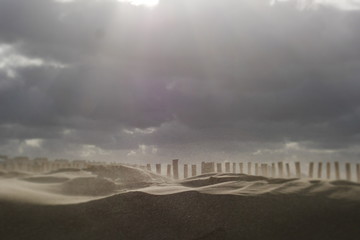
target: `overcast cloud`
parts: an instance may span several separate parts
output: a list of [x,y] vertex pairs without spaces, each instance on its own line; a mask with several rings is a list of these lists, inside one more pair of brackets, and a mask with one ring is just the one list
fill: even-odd
[[26,155],[33,157],[41,156],[129,162],[134,161],[167,161],[173,158],[179,158],[185,161],[222,160],[341,160],[358,161],[360,157],[360,30],[360,1],[345,1],[186,0],[162,0],[155,6],[135,5],[125,1],[101,0],[52,1],[47,0],[0,0],[0,152],[11,156]]

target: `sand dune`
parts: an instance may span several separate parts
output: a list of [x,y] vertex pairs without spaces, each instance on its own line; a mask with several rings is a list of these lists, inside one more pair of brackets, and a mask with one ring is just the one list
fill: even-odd
[[63,177],[45,176],[35,176],[37,177],[32,177],[22,178],[22,180],[31,182],[40,183],[60,183],[65,182],[69,180],[69,178]]
[[29,176],[30,174],[28,173],[16,171],[11,171],[7,172],[3,171],[0,171],[0,177],[3,178],[13,178],[20,177]]
[[113,193],[116,189],[116,184],[113,182],[109,180],[101,178],[93,177],[89,177],[87,178],[76,178],[69,181],[63,184],[63,192],[66,194],[76,195],[95,196],[100,196],[109,194]]
[[94,166],[87,169],[86,170],[91,172],[96,175],[100,177],[107,178],[111,179],[116,182],[128,186],[134,186],[138,185],[140,186],[147,185],[151,185],[155,183],[164,183],[170,180],[166,178],[148,171],[133,167],[127,166],[117,165],[119,166]]
[[273,194],[271,195],[288,194],[311,195],[344,199],[355,201],[360,201],[360,184],[347,181],[327,181],[321,180],[295,179],[287,179],[267,178],[259,176],[252,176],[241,174],[214,174],[211,176],[199,177],[181,182],[182,185],[194,188],[198,191],[205,193],[218,194],[254,195]]
[[96,166],[85,170],[69,169],[62,169],[44,174],[32,175],[28,173],[16,172],[4,172],[0,177],[0,199],[4,199],[21,202],[27,202],[43,204],[64,204],[84,202],[96,199],[100,197],[105,197],[128,190],[146,187],[156,184],[164,183],[171,180],[144,170],[125,166],[110,167],[102,166]]
[[60,171],[42,175],[13,178],[0,178],[0,238],[9,240],[32,239],[140,239],[195,239],[348,239],[360,239],[360,185],[344,181],[312,181],[304,179],[271,179],[240,174],[209,174],[175,182],[171,180],[143,170],[124,166],[114,169],[103,167],[95,167],[82,171]]

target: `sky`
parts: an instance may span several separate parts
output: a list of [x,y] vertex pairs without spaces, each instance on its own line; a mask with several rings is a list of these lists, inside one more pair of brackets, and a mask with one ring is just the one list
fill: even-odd
[[0,155],[79,159],[124,162],[167,162],[175,158],[188,162],[215,161],[301,161],[335,160],[357,162],[360,157],[360,1],[332,0],[296,1],[292,0],[41,0],[0,0]]

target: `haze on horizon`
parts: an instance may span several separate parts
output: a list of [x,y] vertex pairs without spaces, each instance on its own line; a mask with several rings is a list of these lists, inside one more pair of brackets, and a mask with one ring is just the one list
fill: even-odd
[[176,157],[184,161],[267,160],[307,161],[312,160],[335,160],[358,161],[360,157],[360,1],[230,0],[162,0],[158,1],[134,0],[0,0],[0,153],[12,156],[24,155],[34,157],[67,158],[127,162],[148,161],[168,161]]

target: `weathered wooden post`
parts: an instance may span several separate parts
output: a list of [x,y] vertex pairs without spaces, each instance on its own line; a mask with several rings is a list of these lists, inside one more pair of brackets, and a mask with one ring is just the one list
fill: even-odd
[[274,178],[276,176],[276,172],[275,163],[272,163],[271,166],[271,177]]
[[173,175],[174,179],[179,179],[179,175],[178,162],[179,160],[177,159],[173,159],[175,160],[172,160],[173,171]]
[[283,178],[284,177],[283,166],[283,162],[278,162],[278,173],[280,178]]
[[288,163],[286,163],[287,177],[290,178],[291,177],[290,164]]
[[340,180],[340,171],[339,162],[336,162],[334,163],[335,167],[335,174],[336,180]]
[[201,174],[204,174],[205,172],[205,162],[201,162]]
[[156,164],[156,173],[160,175],[161,173],[161,164]]
[[272,166],[269,164],[267,164],[267,169],[268,177],[271,177],[272,175]]
[[301,178],[301,169],[300,162],[295,162],[296,173],[296,177],[299,178]]
[[346,163],[345,167],[346,165],[346,179],[347,181],[351,181],[351,167],[350,163]]
[[193,177],[197,175],[197,169],[196,168],[197,166],[193,164],[192,167],[192,175]]
[[318,178],[321,179],[322,177],[322,162],[319,162],[318,165]]
[[258,170],[258,163],[255,163],[255,176],[258,176],[259,175]]
[[147,164],[146,168],[147,168],[148,171],[151,171],[151,164]]
[[357,180],[360,184],[360,164],[358,164],[356,166],[357,176]]
[[331,166],[330,162],[327,162],[326,167],[326,171],[327,175],[326,173],[327,177],[326,175],[327,179],[330,179],[331,177]]
[[230,162],[226,162],[225,165],[225,171],[226,173],[230,173]]
[[234,165],[232,167],[233,173],[236,173],[236,163],[231,164]]
[[215,173],[215,163],[213,162],[211,162],[209,163],[207,168],[209,172]]
[[262,173],[261,167],[261,163],[258,163],[258,175],[261,176],[261,171]]
[[267,164],[261,164],[261,166],[262,176],[267,177],[268,177]]
[[167,167],[167,177],[171,177],[171,164],[168,164]]
[[188,178],[188,164],[184,164],[184,178]]
[[206,171],[206,164],[207,163],[203,162],[201,164],[201,174],[204,174]]
[[252,163],[250,162],[248,162],[248,173],[247,171],[248,175],[251,175],[251,167]]
[[222,173],[222,163],[217,163],[217,171],[218,173]]
[[309,178],[313,178],[314,167],[314,163],[312,162],[310,162],[309,165]]
[[239,173],[242,174],[243,174],[243,163],[241,163],[243,162],[239,163]]
[[202,165],[202,172],[201,172],[202,174],[211,173],[215,172],[215,163],[213,162],[203,162]]

